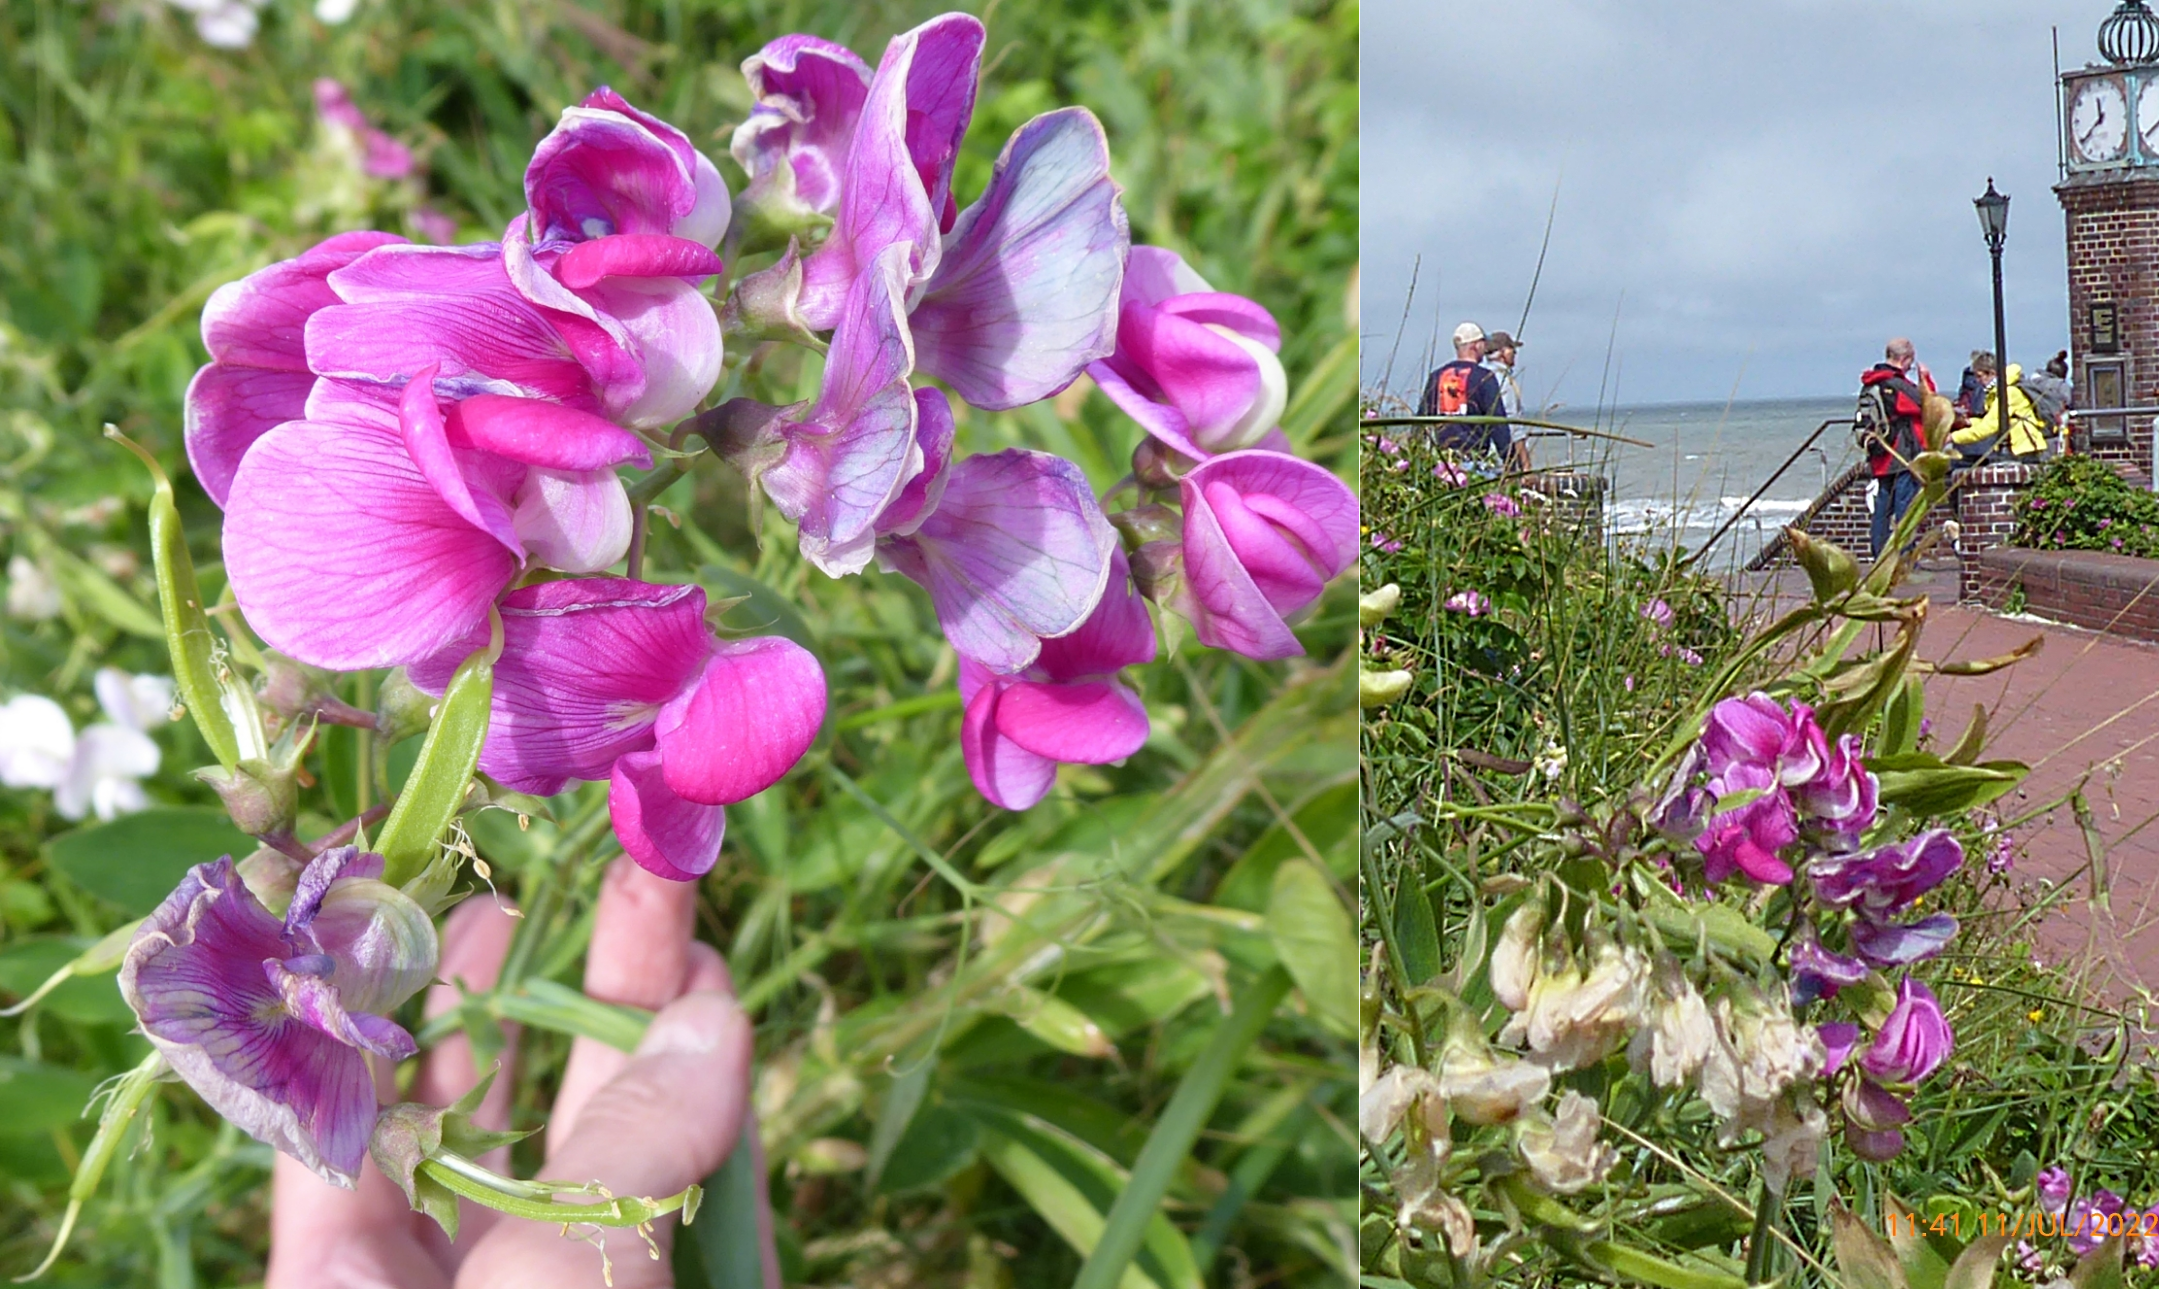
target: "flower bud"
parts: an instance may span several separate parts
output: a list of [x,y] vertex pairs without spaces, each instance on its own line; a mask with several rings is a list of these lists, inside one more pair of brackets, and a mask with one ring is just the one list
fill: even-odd
[[295,771],[258,758],[246,758],[231,772],[215,766],[196,770],[195,777],[213,788],[240,830],[254,837],[290,836],[296,815],[297,784]]
[[375,725],[387,746],[428,729],[437,698],[415,686],[404,667],[392,671],[384,681],[378,697]]
[[1161,606],[1173,608],[1185,600],[1184,558],[1181,546],[1173,541],[1150,541],[1138,548],[1130,557],[1135,586],[1143,597]]
[[1132,461],[1133,476],[1142,487],[1151,491],[1161,491],[1177,487],[1179,481],[1195,464],[1192,459],[1152,438],[1144,438],[1134,450]]
[[1401,600],[1401,589],[1397,583],[1389,583],[1360,596],[1359,601],[1359,625],[1367,628],[1379,625],[1394,613]]
[[1172,507],[1154,504],[1107,514],[1109,521],[1122,535],[1128,549],[1135,550],[1150,543],[1175,543],[1181,539],[1181,517]]
[[281,654],[267,654],[263,680],[257,691],[259,701],[279,714],[288,723],[310,717],[331,723],[373,729],[376,723],[375,717],[345,703],[331,691],[331,673],[299,663]]
[[751,341],[780,340],[822,349],[798,309],[803,282],[803,267],[796,241],[790,237],[785,254],[775,264],[748,275],[738,282],[719,312],[723,334]]
[[1858,583],[1859,571],[1853,557],[1833,542],[1812,537],[1797,527],[1787,527],[1785,531],[1796,560],[1809,576],[1817,603],[1824,603],[1848,591]]

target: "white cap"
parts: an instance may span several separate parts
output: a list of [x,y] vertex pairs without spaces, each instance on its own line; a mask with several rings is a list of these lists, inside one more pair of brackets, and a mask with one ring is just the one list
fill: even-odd
[[1475,322],[1462,322],[1453,332],[1453,343],[1458,347],[1482,341],[1486,338],[1483,330]]

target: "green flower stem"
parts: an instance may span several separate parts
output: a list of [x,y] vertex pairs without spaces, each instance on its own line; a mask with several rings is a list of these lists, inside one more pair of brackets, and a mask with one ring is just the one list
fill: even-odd
[[1277,964],[1245,989],[1229,1018],[1223,1021],[1162,1112],[1134,1164],[1130,1178],[1109,1211],[1101,1234],[1074,1283],[1074,1289],[1115,1289],[1142,1244],[1148,1223],[1156,1216],[1178,1165],[1188,1158],[1199,1135],[1214,1110],[1232,1073],[1290,989],[1290,976]]
[[489,724],[494,661],[500,656],[503,638],[500,616],[490,609],[490,641],[461,663],[446,689],[411,772],[376,843],[384,859],[384,883],[400,887],[420,873],[434,857],[439,839],[465,800]]
[[1765,1181],[1757,1207],[1753,1230],[1749,1240],[1746,1268],[1746,1280],[1749,1285],[1762,1284],[1769,1279],[1775,1233],[1784,1203],[1784,1195],[1769,1188]]
[[76,1171],[69,1192],[69,1200],[60,1229],[46,1258],[31,1272],[15,1279],[15,1284],[37,1280],[54,1265],[67,1244],[85,1202],[94,1195],[127,1130],[151,1094],[166,1065],[163,1055],[154,1051],[122,1078],[102,1114],[99,1126]]
[[420,1170],[457,1195],[509,1215],[556,1225],[585,1224],[606,1227],[639,1227],[669,1213],[683,1210],[685,1223],[692,1221],[702,1198],[702,1188],[695,1185],[666,1198],[613,1197],[597,1204],[566,1204],[553,1201],[550,1196],[575,1194],[600,1195],[598,1185],[524,1181],[503,1177],[451,1152],[441,1152],[420,1163]]

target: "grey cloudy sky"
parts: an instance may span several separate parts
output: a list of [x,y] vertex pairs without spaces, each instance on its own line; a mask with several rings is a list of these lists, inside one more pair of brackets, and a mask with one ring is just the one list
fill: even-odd
[[1990,176],[2013,198],[2005,269],[2010,356],[2034,365],[2067,344],[2065,255],[2059,203],[2050,28],[2058,25],[2064,67],[2096,60],[2095,30],[2114,5],[2103,0],[1505,0],[1366,0],[1362,31],[1361,253],[1365,381],[1375,382],[1393,344],[1415,260],[1423,264],[1393,383],[1410,387],[1436,321],[1441,342],[1463,317],[1510,331],[1520,317],[1556,182],[1560,192],[1549,254],[1523,339],[1524,392],[1584,409],[1596,403],[1615,309],[1620,310],[1614,359],[1621,402],[1722,400],[1737,384],[1740,398],[1847,393],[1891,333],[1909,334],[1939,380],[1952,387],[1971,349],[1992,346],[1989,265],[1972,202]]

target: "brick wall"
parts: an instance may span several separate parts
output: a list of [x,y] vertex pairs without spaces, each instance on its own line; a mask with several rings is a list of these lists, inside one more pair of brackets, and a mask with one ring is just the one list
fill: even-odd
[[2159,561],[2088,551],[2037,551],[2011,547],[1999,547],[1978,554],[1973,565],[1975,598],[1995,609],[2006,607],[2021,587],[2026,610],[2039,616],[2113,634],[2150,641],[2159,641]]
[[[2068,252],[2070,337],[2079,403],[2090,400],[2087,362],[2093,358],[2088,305],[2099,300],[2115,304],[2121,352],[2128,356],[2126,400],[2129,405],[2159,405],[2159,175],[2106,172],[2074,176],[2054,189],[2064,210]],[[2129,442],[2091,444],[2092,453],[2105,459],[2129,461],[2148,477],[2153,469],[2152,421],[2147,417],[2128,420]],[[2059,346],[2048,342],[2036,348],[2050,352]]]
[[1978,594],[1981,561],[1986,553],[2006,543],[2016,527],[2013,506],[2018,494],[2039,474],[2039,467],[2013,464],[1987,465],[1964,473],[1951,500],[1956,507],[1960,530],[1957,545],[1960,562],[1960,598],[1971,599]]

